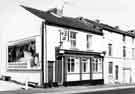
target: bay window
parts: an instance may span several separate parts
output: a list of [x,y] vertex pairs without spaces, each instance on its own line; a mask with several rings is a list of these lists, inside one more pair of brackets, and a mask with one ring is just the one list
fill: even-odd
[[75,70],[75,59],[73,57],[69,57],[67,61],[67,71],[70,72],[74,72]]
[[96,73],[97,72],[102,72],[102,59],[100,58],[93,58],[92,63],[92,72]]

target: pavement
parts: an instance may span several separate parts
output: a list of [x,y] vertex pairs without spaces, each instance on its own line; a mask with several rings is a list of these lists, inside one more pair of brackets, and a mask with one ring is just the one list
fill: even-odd
[[21,89],[23,86],[12,82],[0,80],[0,91],[8,91]]
[[[4,81],[0,80],[0,92],[3,91],[8,91],[13,93],[14,94],[13,92],[17,92],[15,91],[20,92],[16,94],[66,94],[86,92],[95,92],[102,91],[111,90],[126,89],[131,88],[135,88],[135,84],[117,84],[113,85],[115,84],[111,85],[98,85],[92,86],[88,85],[78,86],[69,86],[65,87],[63,86],[48,88],[34,88],[28,87],[28,90],[23,89],[21,89],[25,87],[22,85],[17,84],[12,82],[6,81]],[[23,93],[20,93],[21,92]]]
[[46,89],[45,92],[41,93],[32,93],[35,94],[73,94],[74,92],[74,94],[78,93],[82,93],[83,94],[85,92],[96,92],[100,91],[113,90],[126,89],[131,88],[135,88],[135,84],[119,84],[115,85],[103,85],[89,86],[73,86],[65,87],[61,87],[50,89]]

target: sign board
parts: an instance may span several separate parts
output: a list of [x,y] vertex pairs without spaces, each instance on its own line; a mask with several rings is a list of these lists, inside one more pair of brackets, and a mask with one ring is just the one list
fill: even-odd
[[41,69],[41,63],[39,59],[39,54],[36,50],[36,38],[32,39],[30,39],[18,42],[16,42],[13,44],[9,46],[8,47],[8,62],[7,66],[8,70],[37,70]]

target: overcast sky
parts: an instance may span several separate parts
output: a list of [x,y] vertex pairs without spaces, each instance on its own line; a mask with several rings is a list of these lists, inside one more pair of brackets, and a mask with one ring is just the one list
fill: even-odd
[[[133,0],[69,0],[67,4],[65,4],[64,13],[64,15],[69,16],[75,17],[80,16],[84,16],[82,17],[88,18],[92,20],[98,19],[101,20],[102,23],[108,24],[114,26],[120,26],[120,28],[126,30],[135,29],[135,20],[134,22],[135,15],[134,11],[135,7],[135,5],[134,7],[135,1]],[[30,35],[32,32],[30,25],[27,21],[32,20],[34,20],[30,17],[35,17],[22,8],[18,5],[23,5],[35,8],[37,9],[46,10],[51,7],[55,5],[57,3],[56,0],[0,0],[0,32],[7,32],[5,33],[8,37],[18,33],[15,32],[20,32],[27,31],[26,36],[28,32]],[[26,14],[30,16],[26,18]],[[35,24],[33,23],[32,23],[30,24]],[[37,30],[39,29],[38,27]],[[29,31],[28,29],[29,27]]]

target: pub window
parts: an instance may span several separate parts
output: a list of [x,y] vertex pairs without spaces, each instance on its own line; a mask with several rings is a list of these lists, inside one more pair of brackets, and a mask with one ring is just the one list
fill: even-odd
[[75,62],[75,60],[73,59],[71,59],[71,72],[74,72]]
[[123,46],[123,57],[126,57],[126,48],[127,47]]
[[83,58],[81,62],[82,62],[82,72],[88,72],[88,59],[84,58],[86,59]]
[[76,32],[70,31],[70,36],[71,48],[76,48]]
[[69,59],[68,57],[67,64],[67,71],[70,72],[74,72],[75,70],[75,59],[70,57]]
[[87,62],[83,63],[83,72],[86,72],[86,63]]
[[86,40],[87,38],[87,49],[91,49],[92,43],[92,35],[87,35]]
[[98,72],[102,72],[102,59],[100,58],[98,58]]
[[113,70],[113,63],[111,62],[109,62],[109,68],[108,66],[109,74],[112,74]]
[[67,65],[68,69],[67,67],[69,73],[70,71],[70,59],[68,59]]
[[92,71],[95,72],[102,72],[102,59],[100,58],[94,58],[92,62]]
[[111,56],[112,56],[112,44],[108,44],[108,55]]

